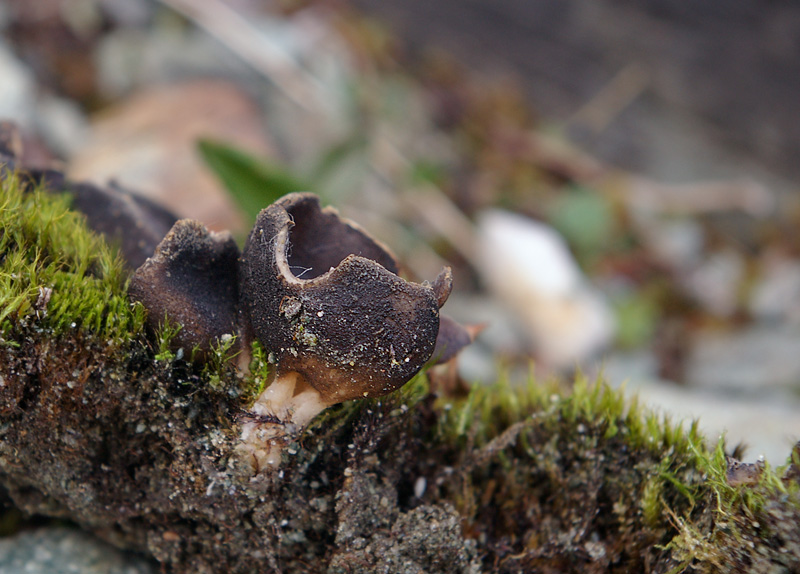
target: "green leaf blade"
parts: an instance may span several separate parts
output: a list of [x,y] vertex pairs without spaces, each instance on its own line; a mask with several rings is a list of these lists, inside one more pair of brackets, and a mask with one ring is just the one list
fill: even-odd
[[199,140],[198,149],[204,161],[230,193],[251,224],[255,222],[256,217],[261,210],[286,194],[293,192],[307,190],[309,186],[284,169],[223,143],[210,140]]

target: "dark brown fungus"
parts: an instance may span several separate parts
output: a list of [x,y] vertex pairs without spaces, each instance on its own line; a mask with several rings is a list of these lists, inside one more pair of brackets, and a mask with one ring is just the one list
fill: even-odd
[[177,220],[171,212],[142,196],[124,189],[112,181],[106,188],[84,183],[69,182],[61,171],[51,168],[35,168],[22,164],[23,150],[22,139],[16,126],[11,122],[0,121],[0,180],[15,172],[27,190],[39,187],[51,193],[68,193],[72,198],[72,208],[85,214],[89,227],[94,231],[104,235],[112,244],[117,245],[130,271],[142,265]]
[[22,145],[20,134],[15,123],[4,120],[0,122],[0,157],[4,156],[9,159],[13,159],[21,155]]
[[135,269],[144,263],[177,220],[174,214],[146,198],[124,189],[114,182],[110,182],[106,189],[85,183],[66,183],[62,189],[73,196],[73,207],[86,215],[88,224],[93,230],[106,236],[111,243],[118,246],[130,268]]
[[[261,212],[244,248],[241,269],[242,300],[256,337],[273,354],[276,367],[276,380],[265,395],[262,407],[297,424],[304,424],[324,407],[350,399],[380,396],[399,388],[419,371],[432,355],[439,328],[439,308],[446,300],[452,286],[451,270],[445,269],[432,285],[408,282],[397,275],[397,263],[389,252],[355,224],[344,219],[332,208],[321,209],[317,196],[299,193],[288,195]],[[299,400],[301,395],[311,400]]]
[[11,173],[15,173],[25,188],[30,189],[40,186],[53,191],[62,191],[66,181],[63,173],[55,169],[47,168],[32,168],[24,164],[24,155],[25,149],[20,131],[15,123],[8,121],[0,121],[0,181]]
[[14,122],[6,121],[0,121],[0,180],[4,179],[10,173],[16,173],[21,183],[28,189],[41,185],[47,189],[59,191],[64,185],[65,181],[64,174],[57,170],[48,168],[32,168],[24,164],[24,155],[25,149],[19,129]]
[[201,223],[190,220],[179,220],[157,247],[154,255],[134,272],[129,289],[130,298],[143,304],[148,311],[147,322],[150,329],[157,329],[166,317],[171,323],[182,325],[173,343],[174,349],[183,348],[187,356],[196,347],[205,352],[222,337],[237,334],[238,294],[237,262],[240,251],[229,233],[211,233]]
[[784,472],[783,479],[784,483],[789,483],[794,482],[800,484],[800,440],[794,445],[789,458],[789,463]]
[[483,330],[483,326],[463,326],[451,318],[443,315],[440,318],[439,329],[434,351],[431,358],[435,364],[444,363],[452,359],[465,347],[473,342],[478,333]]
[[726,466],[727,464],[726,475],[727,483],[731,486],[753,485],[758,483],[766,466],[762,458],[755,463],[744,463],[730,456],[726,456]]

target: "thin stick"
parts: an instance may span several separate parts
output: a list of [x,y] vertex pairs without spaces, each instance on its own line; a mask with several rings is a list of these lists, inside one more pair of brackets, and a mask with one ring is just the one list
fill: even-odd
[[649,75],[646,69],[640,64],[634,63],[623,68],[589,101],[576,111],[566,123],[572,125],[584,125],[597,134],[605,130],[622,112],[627,107],[645,91],[649,83]]
[[[467,261],[476,269],[480,269],[480,262],[477,257],[477,241],[474,225],[469,219],[440,188],[432,184],[423,183],[406,192],[399,195],[400,201],[422,218],[427,225],[445,239]],[[390,183],[400,180],[411,170],[411,162],[395,144],[386,137],[378,137],[372,149],[371,166],[377,176]]]
[[299,67],[288,55],[269,40],[241,15],[219,0],[158,0],[163,4],[186,17],[218,40],[241,59],[270,80],[280,91],[301,108],[309,111],[322,109],[326,104],[321,87],[313,77]]

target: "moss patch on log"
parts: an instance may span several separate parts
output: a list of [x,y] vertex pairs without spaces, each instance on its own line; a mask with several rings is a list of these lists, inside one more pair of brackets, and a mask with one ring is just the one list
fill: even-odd
[[[0,199],[3,335],[0,347],[0,482],[18,508],[28,513],[68,518],[113,543],[151,555],[172,572],[599,572],[791,572],[800,569],[800,506],[797,479],[781,480],[783,469],[765,468],[757,485],[729,486],[723,444],[708,449],[695,424],[687,428],[655,415],[603,384],[578,378],[571,389],[532,381],[520,388],[506,383],[473,388],[468,398],[454,399],[433,396],[424,374],[383,399],[345,403],[322,413],[304,431],[288,435],[280,467],[253,477],[235,449],[249,402],[268,376],[265,349],[255,348],[252,375],[238,377],[222,346],[212,367],[195,365],[146,340],[140,310],[126,302],[126,279],[110,249],[68,210],[67,199],[20,191],[13,177],[2,182]],[[42,307],[39,287],[52,288],[50,300]]]
[[53,334],[60,334],[77,329],[94,334],[105,341],[117,344],[129,341],[141,333],[143,322],[143,311],[140,306],[131,306],[126,293],[127,277],[121,258],[101,238],[86,227],[83,216],[70,210],[68,196],[50,196],[38,190],[26,192],[17,176],[5,173],[0,184],[0,316],[0,334],[7,345],[19,344],[18,328],[34,325]]

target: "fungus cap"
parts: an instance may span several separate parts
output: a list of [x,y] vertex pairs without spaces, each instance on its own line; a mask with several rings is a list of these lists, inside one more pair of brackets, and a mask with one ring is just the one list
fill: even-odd
[[432,355],[439,327],[439,309],[453,288],[450,268],[445,268],[432,285],[409,282],[399,277],[396,260],[385,248],[354,223],[342,218],[330,207],[322,209],[316,195],[297,192],[286,196],[261,212],[245,246],[240,267],[243,304],[256,338],[274,355],[278,376],[295,371],[330,404],[350,399],[384,395],[400,387],[418,372]]
[[148,311],[147,323],[154,331],[166,318],[171,322],[182,326],[172,343],[176,347],[183,347],[187,354],[196,347],[205,352],[224,335],[237,334],[238,302],[238,283],[237,264],[239,250],[229,232],[211,233],[198,221],[184,219],[177,222],[158,245],[154,255],[135,271],[130,282],[129,295],[132,300],[141,302]]

